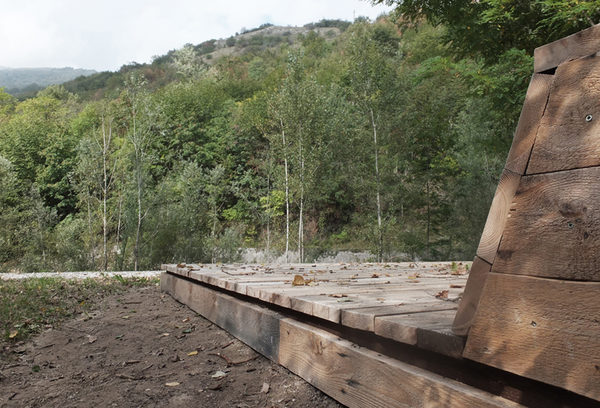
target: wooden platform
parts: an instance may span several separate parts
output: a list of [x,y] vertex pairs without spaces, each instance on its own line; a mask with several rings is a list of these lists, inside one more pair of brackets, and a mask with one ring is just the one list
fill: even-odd
[[468,274],[465,263],[454,267],[449,263],[397,264],[311,264],[280,266],[242,265],[162,265],[161,289],[229,332],[265,356],[287,368],[348,407],[586,407],[596,404],[567,392],[462,359],[465,338],[452,334],[451,327]]
[[[261,266],[163,265],[166,271],[161,278],[161,288],[175,298],[240,339],[267,357],[289,369],[329,395],[350,407],[519,407],[519,404],[358,345],[318,325],[320,321],[342,330],[346,327],[357,333],[362,331],[426,349],[434,349],[448,355],[459,356],[463,346],[462,340],[450,333],[456,302],[467,277],[446,264],[334,265],[315,265],[297,265],[275,268]],[[264,306],[265,302],[272,304],[275,310]],[[251,297],[260,303],[250,302]]]
[[174,274],[311,316],[352,328],[374,333],[379,336],[433,351],[457,358],[461,356],[464,344],[463,338],[453,334],[451,328],[458,302],[466,284],[467,264],[457,264],[453,270],[451,263],[397,263],[393,264],[301,264],[275,267],[255,265],[226,266],[204,265],[163,265],[163,269]]

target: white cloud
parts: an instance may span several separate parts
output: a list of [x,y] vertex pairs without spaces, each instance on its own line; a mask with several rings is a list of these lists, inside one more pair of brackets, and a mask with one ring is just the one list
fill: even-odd
[[68,66],[106,70],[117,70],[121,65],[131,62],[150,62],[153,55],[159,55],[188,43],[196,44],[214,38],[225,38],[244,28],[252,28],[268,22],[277,25],[301,25],[325,18],[350,20],[363,15],[373,19],[390,8],[383,6],[372,7],[368,1],[350,0],[232,0],[228,1],[184,0],[29,0],[25,1],[1,0],[2,20],[0,27],[0,66],[23,67],[57,67]]

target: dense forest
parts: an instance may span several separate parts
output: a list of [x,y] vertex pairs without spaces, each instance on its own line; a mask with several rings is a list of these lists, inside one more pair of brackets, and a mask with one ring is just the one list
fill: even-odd
[[283,260],[311,262],[323,252],[342,250],[369,250],[377,261],[412,259],[472,259],[511,140],[532,70],[532,48],[600,21],[600,7],[595,2],[549,1],[484,0],[480,1],[395,1],[396,11],[373,22],[360,18],[353,22],[325,21],[310,25],[301,33],[264,26],[224,40],[192,44],[154,59],[151,64],[129,64],[117,72],[100,73],[39,91],[36,96],[21,101],[0,90],[0,270],[117,270],[155,268],[162,262],[229,262],[238,260],[242,248],[255,248]]

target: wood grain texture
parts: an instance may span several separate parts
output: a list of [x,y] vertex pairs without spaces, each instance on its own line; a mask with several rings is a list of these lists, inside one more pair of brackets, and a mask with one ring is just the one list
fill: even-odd
[[463,295],[458,307],[456,315],[453,322],[452,329],[455,334],[461,336],[466,336],[472,324],[487,277],[491,270],[491,265],[478,257],[475,257]]
[[600,25],[596,25],[564,38],[534,49],[534,72],[540,72],[554,68],[567,61],[587,56],[600,51]]
[[324,331],[290,319],[283,319],[281,323],[279,363],[343,404],[351,408],[392,407],[486,408],[491,407],[516,407],[520,405],[475,389],[465,385],[382,355],[356,345]]
[[588,168],[547,174],[523,177],[513,203],[500,246],[492,268],[492,272],[576,280],[600,281],[600,188],[600,168]]
[[530,378],[560,387],[600,401],[600,282],[579,282],[490,273],[477,312],[476,318],[468,337],[464,357]]
[[259,306],[244,302],[225,294],[219,293],[200,285],[164,272],[161,276],[161,289],[206,318],[222,328],[257,351],[275,362],[278,360],[279,342],[279,323],[282,317],[277,313]]
[[[557,69],[545,112],[538,130],[530,161],[525,174],[532,174],[549,172],[600,165],[600,105],[598,101],[600,97],[600,56],[592,56],[562,64]],[[591,114],[591,120],[585,120]]]
[[520,175],[509,170],[505,169],[502,174],[482,233],[477,251],[477,256],[491,264],[493,263],[501,240],[504,228],[512,201],[519,184]]
[[457,306],[455,303],[442,300],[434,302],[427,302],[403,303],[394,305],[351,308],[342,310],[341,321],[343,326],[349,327],[366,331],[374,331],[376,317],[404,314],[427,312],[442,310],[456,310]]
[[456,312],[452,310],[425,312],[401,315],[381,316],[375,318],[375,334],[387,338],[407,344],[416,345],[417,347],[437,352],[453,357],[459,357],[462,355],[464,343],[462,338],[453,334],[451,328]]
[[554,76],[545,74],[534,74],[531,79],[517,126],[509,153],[506,161],[505,168],[515,173],[522,175],[525,173],[533,145],[545,110]]

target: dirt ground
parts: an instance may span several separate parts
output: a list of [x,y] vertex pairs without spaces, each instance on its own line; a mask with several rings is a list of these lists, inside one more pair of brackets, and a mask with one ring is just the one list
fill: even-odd
[[19,343],[0,352],[0,407],[201,407],[342,407],[339,404],[290,372],[260,355],[227,333],[160,291],[156,286],[133,288],[123,294],[106,298],[96,311],[66,322],[56,329],[50,329],[26,343]]

